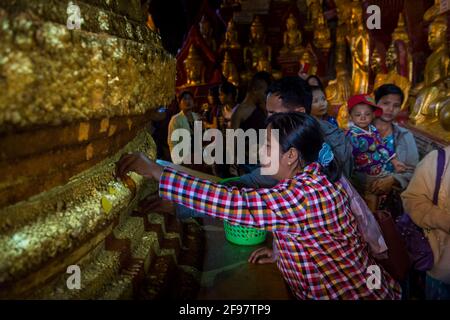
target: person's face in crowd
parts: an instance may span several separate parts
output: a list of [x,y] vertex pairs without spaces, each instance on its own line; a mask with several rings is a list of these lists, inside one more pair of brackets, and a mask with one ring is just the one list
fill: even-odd
[[355,125],[363,129],[368,129],[369,125],[372,123],[374,116],[374,112],[371,106],[364,104],[358,104],[351,109],[350,116]]
[[328,105],[324,92],[321,90],[314,90],[313,93],[313,98],[311,108],[311,114],[315,117],[320,118],[327,114],[328,109]]
[[397,94],[390,94],[385,96],[381,97],[377,104],[383,109],[383,113],[380,118],[382,120],[386,122],[393,122],[397,116],[400,111],[402,103],[401,100],[401,96]]
[[308,80],[308,84],[311,86],[320,86],[320,85],[317,79],[315,78],[311,78]]
[[298,107],[293,110],[285,107],[282,100],[279,95],[273,94],[268,94],[267,96],[266,103],[266,107],[268,115],[269,116],[276,113],[291,112],[293,111],[298,112],[305,112],[305,108],[301,106]]
[[180,104],[180,110],[184,112],[191,111],[194,107],[194,101],[191,95],[187,94],[185,94],[180,101],[179,106]]
[[231,94],[226,94],[221,90],[220,89],[219,95],[219,99],[222,105],[233,105],[234,103],[233,99],[233,95]]
[[210,92],[207,97],[208,104],[210,105],[214,105],[215,103],[215,99],[214,94],[213,96]]
[[262,168],[267,168],[271,166],[274,168],[278,168],[277,172],[270,176],[278,180],[281,180],[292,177],[299,165],[299,156],[298,151],[293,148],[282,154],[281,148],[278,141],[277,136],[272,137],[273,132],[269,124],[267,128],[267,134],[266,143],[260,148],[259,153]]

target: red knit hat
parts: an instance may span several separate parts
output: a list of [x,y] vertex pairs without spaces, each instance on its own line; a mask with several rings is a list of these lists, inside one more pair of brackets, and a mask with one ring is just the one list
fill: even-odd
[[348,108],[349,113],[350,113],[353,107],[359,104],[365,104],[371,106],[373,109],[376,117],[380,117],[383,113],[383,109],[376,104],[374,99],[369,95],[365,94],[359,94],[361,95],[356,95],[351,97],[347,102]]

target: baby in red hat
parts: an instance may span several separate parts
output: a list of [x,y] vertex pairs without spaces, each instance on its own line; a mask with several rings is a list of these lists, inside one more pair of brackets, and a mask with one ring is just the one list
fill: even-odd
[[365,94],[352,96],[348,101],[348,109],[350,117],[353,123],[346,135],[348,136],[352,145],[355,168],[356,172],[361,173],[358,177],[364,177],[363,181],[357,181],[356,184],[365,196],[369,206],[374,211],[378,205],[378,198],[374,195],[367,193],[366,188],[374,179],[382,177],[390,173],[386,168],[386,165],[391,162],[396,172],[404,172],[406,168],[405,164],[396,159],[396,155],[391,153],[385,146],[379,133],[372,123],[375,117],[379,117],[383,112],[381,108],[377,106],[373,98]]

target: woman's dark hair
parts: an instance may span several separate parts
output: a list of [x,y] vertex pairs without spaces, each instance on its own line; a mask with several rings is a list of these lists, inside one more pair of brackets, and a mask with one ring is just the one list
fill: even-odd
[[194,99],[194,96],[192,92],[187,90],[184,90],[186,91],[182,91],[179,95],[178,98],[178,102],[179,102],[187,95],[191,96],[192,99]]
[[401,100],[401,104],[403,104],[404,98],[404,94],[401,88],[397,86],[394,84],[384,84],[376,89],[375,92],[375,100],[377,104],[381,98],[387,95],[391,94],[395,94],[400,96]]
[[[296,112],[291,112],[287,113],[279,113],[271,115],[266,122],[268,127],[270,124],[271,129],[279,129],[279,144],[282,152],[285,153],[291,148],[295,148],[300,154],[306,165],[314,162],[318,162],[319,153],[324,142],[324,136],[319,123],[311,116],[304,113]],[[331,182],[335,182],[341,178],[342,170],[335,156],[328,166],[322,168],[323,172]]]
[[232,83],[225,81],[220,86],[219,91],[223,92],[226,96],[227,95],[231,94],[234,100],[236,99],[237,93],[237,89]]
[[[317,81],[318,85],[322,90],[323,92],[324,88],[323,84],[318,76],[314,75],[310,75],[306,80],[306,81],[308,84],[309,85],[309,80],[311,79],[315,79]],[[310,85],[312,88],[313,86],[314,85]]]
[[267,93],[277,96],[281,99],[284,107],[293,110],[300,107],[304,107],[307,114],[311,114],[312,94],[311,89],[307,82],[301,78],[297,76],[287,76],[273,82],[269,87]]

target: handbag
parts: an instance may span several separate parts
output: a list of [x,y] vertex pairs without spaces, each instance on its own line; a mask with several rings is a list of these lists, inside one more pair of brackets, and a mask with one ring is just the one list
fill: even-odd
[[375,258],[394,279],[398,281],[402,281],[406,279],[410,266],[410,260],[405,242],[400,233],[397,229],[393,218],[389,211],[383,210],[376,210],[374,215],[379,225],[388,249],[387,254],[387,258],[383,259],[379,259]]
[[[419,271],[428,271],[434,266],[434,256],[430,245],[422,229],[415,224],[407,213],[403,213],[397,220],[397,227],[399,230],[405,241],[412,264],[413,268]],[[438,149],[438,160],[436,178],[433,199],[433,204],[438,205],[438,199],[445,162],[445,150],[441,149]],[[425,230],[428,232],[431,230],[427,229]]]

